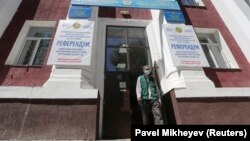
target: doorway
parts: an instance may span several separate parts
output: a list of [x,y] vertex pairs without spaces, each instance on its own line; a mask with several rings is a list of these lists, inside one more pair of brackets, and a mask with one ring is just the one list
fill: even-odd
[[141,124],[142,120],[141,118],[141,114],[136,98],[136,85],[137,77],[142,74],[142,67],[145,65],[150,64],[151,60],[149,46],[146,34],[146,31],[144,27],[131,27],[111,26],[106,27],[106,40],[105,75],[104,105],[103,124],[103,139],[115,139],[130,138],[130,128],[131,124]]

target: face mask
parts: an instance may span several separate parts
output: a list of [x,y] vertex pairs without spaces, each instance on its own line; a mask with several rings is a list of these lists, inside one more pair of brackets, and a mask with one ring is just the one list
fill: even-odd
[[144,70],[144,74],[148,76],[149,75],[151,71],[149,70]]

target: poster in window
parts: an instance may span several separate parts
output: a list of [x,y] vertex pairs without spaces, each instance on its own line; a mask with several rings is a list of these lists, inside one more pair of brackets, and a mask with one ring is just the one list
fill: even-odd
[[52,48],[49,56],[48,63],[50,65],[90,65],[91,63],[91,59],[92,45],[93,39],[94,23],[93,21],[83,20],[60,20],[55,36],[52,46]]

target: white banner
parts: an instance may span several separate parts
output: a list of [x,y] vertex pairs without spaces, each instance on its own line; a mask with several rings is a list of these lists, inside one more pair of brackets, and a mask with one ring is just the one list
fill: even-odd
[[52,46],[48,61],[48,64],[53,65],[90,65],[91,63],[91,56],[93,37],[94,23],[93,21],[81,20],[60,20],[55,36]]
[[175,66],[182,67],[208,67],[209,65],[207,61],[206,57],[200,44],[198,39],[192,26],[182,25],[168,24],[170,25],[164,25],[164,30],[166,35],[170,50]]

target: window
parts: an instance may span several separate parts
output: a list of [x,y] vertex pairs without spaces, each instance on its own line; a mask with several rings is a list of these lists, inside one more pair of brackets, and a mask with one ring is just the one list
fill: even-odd
[[106,50],[106,71],[111,72],[140,72],[142,67],[143,66],[149,64],[150,60],[149,46],[148,43],[145,28],[137,27],[120,27],[109,26],[107,29]]
[[222,56],[219,45],[216,40],[213,34],[211,34],[197,33],[198,38],[200,42],[204,52],[207,58],[208,62],[210,66],[210,67],[215,68],[227,68],[226,62]]
[[199,40],[204,52],[208,62],[211,68],[238,68],[238,66],[232,54],[223,38],[217,29],[198,28],[195,28],[197,36]]
[[6,64],[11,65],[16,65],[20,66],[25,65],[32,65],[36,66],[39,65],[43,65],[46,54],[51,40],[53,29],[55,25],[56,22],[52,21],[26,21],[20,33],[8,58],[6,62]]
[[53,28],[47,27],[31,27],[27,37],[26,38],[25,44],[22,52],[18,60],[17,65],[42,65],[44,61],[45,56],[47,52],[51,38]]
[[181,0],[181,2],[183,5],[190,6],[204,6],[204,2],[203,4],[202,0]]

